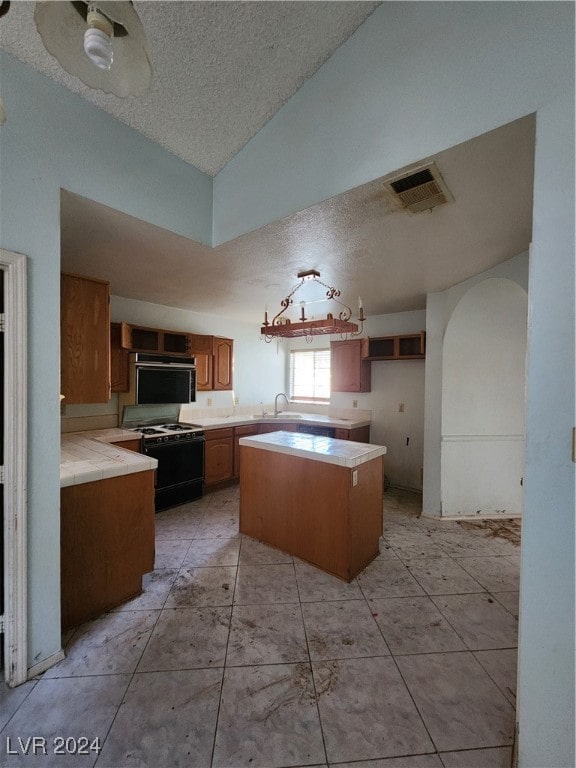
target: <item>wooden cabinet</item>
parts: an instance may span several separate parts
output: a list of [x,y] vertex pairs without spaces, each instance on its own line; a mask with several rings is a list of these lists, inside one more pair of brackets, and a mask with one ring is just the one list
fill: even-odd
[[341,428],[336,428],[335,433],[335,439],[349,440],[357,442],[370,443],[370,425],[351,429]]
[[234,445],[233,428],[224,428],[220,429],[206,430],[205,455],[205,476],[204,481],[206,486],[214,485],[232,479],[234,471]]
[[61,394],[65,396],[64,404],[95,403],[108,402],[111,396],[110,379],[109,282],[63,273],[61,280]]
[[343,341],[331,342],[330,348],[331,352],[331,391],[346,392],[371,392],[371,371],[370,362],[364,358],[366,339],[354,339]]
[[414,334],[410,334],[381,337],[376,337],[367,339],[364,356],[366,360],[373,361],[392,360],[425,359],[425,331]]
[[141,453],[141,439],[135,439],[131,440],[126,440],[114,442],[110,443],[126,450],[130,450],[136,452]]
[[259,434],[259,425],[242,425],[234,428],[234,477],[238,478],[240,474],[240,458],[241,454],[239,442],[240,438]]
[[61,488],[61,606],[62,628],[76,626],[142,593],[142,575],[153,570],[155,545],[154,474],[152,470]]
[[125,348],[133,351],[158,353],[176,355],[190,356],[190,334],[184,332],[153,328],[128,324],[123,324],[122,342]]
[[233,340],[225,338],[214,337],[213,350],[213,386],[214,390],[231,390],[233,387]]
[[198,391],[222,390],[231,390],[233,386],[233,340],[216,336],[190,334],[190,354],[196,359],[197,379],[197,387]]
[[128,352],[122,345],[122,324],[118,323],[110,323],[110,353],[111,375],[111,391],[114,393],[129,391],[129,381]]

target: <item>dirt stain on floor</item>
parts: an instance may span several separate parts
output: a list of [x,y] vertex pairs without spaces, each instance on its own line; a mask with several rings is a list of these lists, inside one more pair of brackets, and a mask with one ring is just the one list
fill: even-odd
[[498,520],[490,519],[485,520],[463,521],[458,521],[458,525],[466,529],[472,530],[476,530],[480,529],[486,532],[487,537],[502,538],[510,542],[516,546],[520,546],[521,534],[521,522],[517,519]]

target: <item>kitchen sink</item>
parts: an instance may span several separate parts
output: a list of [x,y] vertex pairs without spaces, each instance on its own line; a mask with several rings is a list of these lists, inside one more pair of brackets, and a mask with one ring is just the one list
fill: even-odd
[[276,419],[282,421],[303,419],[300,414],[288,413],[282,413],[282,412],[276,415],[272,414],[256,414],[252,416],[253,419],[260,420],[267,420]]

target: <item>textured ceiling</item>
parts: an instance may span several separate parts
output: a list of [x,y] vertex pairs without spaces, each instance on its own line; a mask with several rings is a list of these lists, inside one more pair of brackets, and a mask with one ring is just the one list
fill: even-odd
[[154,71],[153,87],[142,96],[122,99],[91,89],[63,70],[58,63],[43,47],[33,19],[34,2],[12,2],[9,13],[0,20],[0,47],[142,133],[207,174],[214,175],[238,152],[318,68],[355,30],[380,3],[376,2],[174,2],[155,1],[133,2],[149,40]]
[[61,222],[62,265],[65,270],[109,280],[115,295],[260,323],[265,305],[271,313],[280,310],[280,301],[296,282],[297,271],[313,268],[320,270],[322,280],[342,290],[342,298],[353,304],[361,295],[368,315],[425,308],[425,294],[445,289],[528,249],[531,238],[534,138],[534,120],[531,115],[426,159],[433,159],[454,197],[454,202],[415,215],[398,210],[386,196],[381,178],[238,238],[213,249],[67,192],[62,193]]

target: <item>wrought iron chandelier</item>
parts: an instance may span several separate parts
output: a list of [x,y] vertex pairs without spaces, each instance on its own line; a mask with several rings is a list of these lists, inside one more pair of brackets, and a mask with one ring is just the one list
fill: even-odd
[[[351,308],[338,299],[341,294],[340,290],[328,285],[319,279],[321,274],[317,271],[313,269],[297,273],[299,281],[281,302],[281,309],[270,322],[268,318],[268,311],[264,312],[264,320],[261,330],[261,336],[267,343],[276,338],[292,338],[304,336],[307,342],[311,342],[313,336],[339,334],[343,337],[360,335],[363,331],[363,326],[365,319],[361,298],[358,299],[359,314],[357,322],[351,322],[352,312]],[[300,317],[295,322],[284,315],[294,303],[293,295],[307,282],[314,282],[326,289],[325,297],[311,301],[300,301]],[[334,301],[341,308],[336,317],[333,313],[328,312],[325,318],[319,319],[307,319],[306,314],[306,305],[328,301]]]

